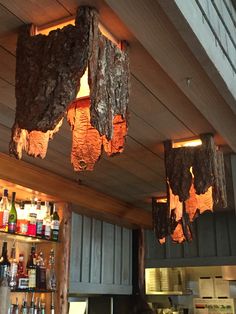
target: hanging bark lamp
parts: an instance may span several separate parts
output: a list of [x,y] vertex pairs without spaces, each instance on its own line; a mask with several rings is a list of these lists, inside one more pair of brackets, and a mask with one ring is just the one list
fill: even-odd
[[162,244],[165,240],[165,237],[171,234],[173,241],[180,243],[186,240],[189,241],[192,239],[191,224],[197,216],[207,210],[212,211],[214,206],[223,208],[227,206],[224,166],[223,153],[217,149],[211,134],[205,134],[200,136],[201,144],[193,147],[183,146],[179,144],[175,146],[172,141],[164,141],[166,175],[167,183],[167,202],[164,206],[159,204],[154,199],[153,204],[153,217],[154,227],[157,237]]
[[[75,171],[92,170],[94,164],[100,156],[103,146],[108,155],[123,151],[127,127],[127,110],[129,95],[129,63],[127,50],[125,44],[121,49],[100,32],[98,20],[98,14],[96,10],[88,7],[82,7],[78,10],[74,26],[70,25],[50,32],[48,36],[40,34],[36,35],[36,28],[32,26],[24,26],[19,33],[16,55],[16,112],[15,121],[12,130],[12,139],[10,145],[10,153],[17,158],[22,158],[22,150],[31,156],[45,158],[48,142],[59,129],[66,114],[72,130],[72,151],[71,158]],[[87,68],[90,93],[86,99],[76,99],[80,89],[80,81]]]

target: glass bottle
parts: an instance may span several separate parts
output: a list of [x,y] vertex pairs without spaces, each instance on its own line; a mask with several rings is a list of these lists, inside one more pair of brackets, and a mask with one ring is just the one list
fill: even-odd
[[7,242],[4,241],[3,244],[2,250],[2,254],[0,260],[0,285],[4,286],[8,286],[8,275],[10,264],[10,263],[8,259],[7,252]]
[[37,314],[38,314],[38,297],[36,297],[36,300],[34,306],[34,312],[32,313]]
[[47,288],[50,290],[56,290],[57,282],[55,270],[55,256],[54,249],[52,249],[50,250],[49,261],[49,268],[47,270]]
[[20,313],[23,314],[28,314],[27,301],[27,293],[25,293],[25,295],[22,301],[21,308],[21,309]]
[[58,241],[59,232],[60,220],[58,213],[56,209],[56,204],[54,204],[53,208],[53,212],[51,222],[51,239],[57,241]]
[[14,306],[14,314],[19,314],[19,306],[18,297],[16,297],[16,302]]
[[31,253],[28,260],[27,265],[27,269],[28,273],[29,283],[28,285],[29,289],[35,289],[36,287],[36,258],[35,247],[33,244],[31,248]]
[[43,220],[43,236],[44,238],[49,240],[51,237],[51,221],[50,208],[51,210],[49,202],[45,202],[46,210],[46,215]]
[[46,269],[44,260],[42,251],[40,252],[38,256],[37,263],[36,281],[36,287],[42,290],[46,290],[47,289],[46,278]]
[[46,303],[41,303],[41,314],[45,314],[46,313],[45,304]]
[[17,213],[15,205],[15,200],[16,192],[12,192],[11,209],[10,207],[8,222],[8,232],[10,233],[14,233],[16,232],[17,218]]
[[22,201],[18,210],[17,211],[17,232],[21,233],[19,234],[24,234],[26,235],[28,231],[28,224],[27,215],[26,217],[27,211],[25,209],[25,203]]
[[21,310],[21,314],[27,314],[28,313],[27,302],[27,298],[25,297],[22,302]]
[[28,314],[34,314],[34,293],[32,293],[32,296],[29,308]]
[[20,289],[24,289],[28,288],[28,280],[29,282],[28,276],[25,271],[24,259],[24,255],[25,254],[21,253],[19,255],[18,267],[17,276],[18,288]]
[[11,251],[10,263],[9,276],[9,286],[11,290],[14,290],[17,286],[17,275],[18,265],[16,259],[16,255],[15,240],[14,242]]
[[55,312],[54,297],[54,292],[52,292],[51,297],[51,301],[50,314],[54,314]]
[[31,202],[31,206],[29,211],[28,220],[28,230],[27,234],[30,236],[36,236],[36,223],[37,219],[36,208],[36,203],[34,197]]
[[36,204],[36,213],[37,217],[36,220],[36,233],[37,237],[42,237],[43,233],[43,220],[42,213],[43,211],[41,209],[41,202],[39,199]]
[[2,223],[0,227],[0,228],[5,230],[6,232],[7,230],[8,225],[9,211],[9,207],[8,194],[8,190],[6,189],[4,189],[2,199],[0,204],[2,217]]

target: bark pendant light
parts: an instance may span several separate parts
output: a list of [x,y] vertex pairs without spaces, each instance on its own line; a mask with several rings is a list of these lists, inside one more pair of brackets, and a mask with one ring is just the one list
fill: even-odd
[[[65,116],[68,111],[68,120],[73,131],[73,139],[71,160],[76,171],[87,170],[92,170],[94,164],[101,154],[101,147],[98,149],[100,140],[109,155],[122,151],[124,147],[124,141],[127,130],[127,111],[129,96],[129,63],[127,49],[121,49],[102,34],[98,24],[98,14],[96,10],[88,7],[82,7],[78,10],[75,22],[75,26],[71,25],[50,32],[48,36],[39,34],[35,35],[35,26],[24,26],[19,33],[16,55],[16,113],[15,120],[12,130],[12,139],[10,145],[10,153],[17,158],[22,158],[22,150],[31,156],[45,158],[48,142],[59,129]],[[87,68],[90,93],[87,103],[87,107],[74,105],[81,100],[75,100],[80,88],[80,80]],[[87,155],[95,154],[86,158],[81,158],[81,151],[85,155],[84,145],[85,141],[90,146],[94,143],[95,133],[98,140],[97,149],[87,150]],[[117,123],[118,119],[123,125],[117,133]],[[119,142],[119,148],[115,149],[111,148],[112,144]],[[84,138],[74,144],[75,138],[80,138],[83,132]],[[83,118],[87,114],[87,123]],[[83,114],[76,114],[79,109]]]
[[171,234],[173,241],[180,243],[186,240],[188,241],[192,239],[191,224],[197,216],[207,210],[212,211],[214,204],[222,208],[227,206],[224,166],[223,153],[216,148],[212,134],[205,134],[200,136],[201,141],[201,145],[194,147],[173,147],[172,141],[164,141],[166,174],[167,184],[167,203],[165,209],[161,208],[156,202],[153,202],[153,221],[155,230],[160,230],[160,222],[157,220],[165,218],[164,227],[161,232],[156,233],[160,242],[164,242],[165,236]]

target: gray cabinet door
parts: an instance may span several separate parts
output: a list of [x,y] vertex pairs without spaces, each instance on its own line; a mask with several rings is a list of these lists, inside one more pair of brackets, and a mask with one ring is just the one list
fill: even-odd
[[188,243],[178,244],[174,243],[168,238],[165,244],[161,245],[157,242],[152,231],[146,231],[145,235],[146,251],[145,261],[146,263],[146,267],[164,267],[187,266],[194,266],[236,264],[236,217],[234,211],[230,212],[214,212],[216,213],[207,212],[199,216],[195,221],[193,226],[194,232],[194,236],[192,241]]
[[72,218],[71,248],[70,263],[70,276],[69,293],[92,294],[132,294],[132,230],[81,215],[73,213]]

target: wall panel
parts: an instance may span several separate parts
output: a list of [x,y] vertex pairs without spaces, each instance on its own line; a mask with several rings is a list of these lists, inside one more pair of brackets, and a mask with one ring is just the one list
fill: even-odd
[[132,230],[112,224],[81,215],[73,213],[72,218],[71,250],[70,265],[70,278],[69,293],[92,294],[132,294]]

